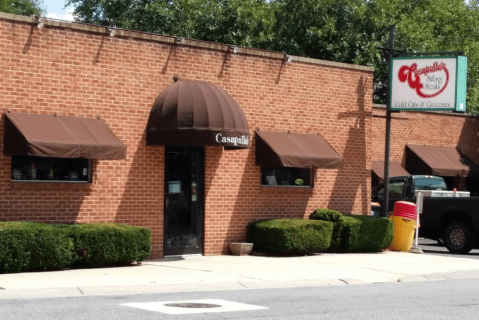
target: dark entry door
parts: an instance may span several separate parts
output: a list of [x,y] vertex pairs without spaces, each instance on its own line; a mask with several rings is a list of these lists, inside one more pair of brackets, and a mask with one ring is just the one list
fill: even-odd
[[204,155],[203,148],[179,147],[167,147],[165,161],[165,214],[164,225],[165,229],[164,250],[166,255],[193,254],[202,252],[203,208],[203,159]]

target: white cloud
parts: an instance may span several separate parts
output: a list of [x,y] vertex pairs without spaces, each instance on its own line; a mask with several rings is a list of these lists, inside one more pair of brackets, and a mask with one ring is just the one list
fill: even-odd
[[48,18],[55,19],[70,21],[74,21],[74,17],[73,15],[74,9],[69,9],[66,14],[61,15],[51,12],[47,13],[46,17]]

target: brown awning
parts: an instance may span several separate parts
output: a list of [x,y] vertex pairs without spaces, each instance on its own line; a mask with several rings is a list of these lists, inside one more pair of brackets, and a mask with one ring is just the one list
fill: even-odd
[[454,147],[418,145],[406,145],[406,169],[412,174],[425,174],[443,176],[458,176],[465,177],[479,174],[479,167],[469,158]]
[[[389,176],[391,177],[400,176],[404,176],[409,175],[408,171],[407,171],[401,166],[399,162],[394,161],[390,161],[389,170]],[[382,182],[384,179],[384,161],[373,161],[372,164],[372,171]]]
[[213,84],[200,81],[179,81],[167,87],[160,95],[155,102],[150,113],[147,126],[147,145],[182,146],[224,146],[232,149],[237,148],[249,148],[250,140],[248,123],[241,107],[229,94]]
[[21,113],[5,113],[4,155],[25,155],[45,157],[72,158],[111,159],[125,159],[127,146],[113,134],[102,119],[83,118],[48,115],[44,115]]
[[340,165],[343,159],[329,144],[320,134],[306,134],[279,132],[257,131],[256,148],[256,164],[263,167],[285,167],[308,168],[335,168]]

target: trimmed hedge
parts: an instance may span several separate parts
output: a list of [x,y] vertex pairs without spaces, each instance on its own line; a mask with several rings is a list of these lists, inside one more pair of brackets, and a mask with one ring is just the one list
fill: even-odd
[[337,252],[376,252],[388,247],[392,244],[394,233],[394,226],[392,220],[383,217],[379,217],[356,215],[343,215],[337,211],[326,209],[318,209],[310,215],[310,219],[316,219],[334,222],[334,228],[332,236],[331,245],[328,251]]
[[281,255],[314,253],[319,252],[377,252],[390,246],[393,242],[394,230],[393,221],[383,217],[379,217],[355,215],[344,215],[337,211],[321,208],[312,213],[309,220],[299,219],[277,219],[257,221],[249,224],[248,229],[248,240],[253,243],[255,251],[272,253]]
[[134,226],[122,224],[113,224],[93,223],[91,224],[80,224],[72,225],[67,227],[69,237],[73,239],[75,256],[74,257],[78,265],[102,266],[127,263],[133,261],[143,261],[151,254],[151,230]]
[[0,222],[0,272],[8,273],[11,272],[19,272],[27,270],[42,270],[56,268],[72,264],[73,260],[73,243],[72,239],[68,238],[63,230],[54,228],[50,225],[42,223],[24,222]]
[[132,261],[142,261],[150,255],[151,249],[151,231],[145,228],[120,224],[101,224],[51,225],[43,223],[25,222],[0,222],[0,272],[5,273],[32,270],[42,270],[57,269],[63,267],[72,267],[80,265],[103,266],[126,263]]
[[341,245],[343,241],[344,228],[344,224],[339,222],[344,221],[344,215],[338,211],[324,208],[319,208],[310,215],[310,219],[315,220],[330,221],[334,223],[333,231],[331,237],[331,243],[329,251],[336,251],[341,249]]
[[319,208],[310,215],[310,219],[315,220],[319,220],[335,222],[344,220],[344,215],[338,211],[324,208]]
[[249,224],[248,229],[248,240],[254,244],[255,251],[270,252],[270,253],[287,255],[292,254],[302,254],[322,252],[329,248],[331,243],[331,236],[333,229],[333,222],[300,219],[273,219],[254,222]]
[[377,252],[388,247],[392,244],[394,235],[394,225],[392,220],[384,217],[379,217],[355,215],[347,215],[349,216],[344,216],[345,220],[338,223],[343,225],[344,229],[344,233],[340,250],[346,252]]

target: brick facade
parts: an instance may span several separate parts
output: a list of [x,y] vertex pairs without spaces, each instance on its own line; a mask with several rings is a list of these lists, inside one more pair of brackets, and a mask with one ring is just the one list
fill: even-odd
[[[391,131],[390,159],[405,165],[405,146],[408,144],[442,146],[457,147],[476,163],[479,163],[478,143],[479,121],[479,117],[466,114],[446,113],[436,112],[400,111],[402,112],[392,114]],[[384,106],[375,106],[373,109],[373,127],[371,139],[372,143],[371,151],[372,149],[371,160],[384,160],[385,140],[386,111]]]
[[[0,155],[0,220],[29,220],[56,223],[119,222],[149,227],[153,232],[153,257],[161,257],[163,252],[164,163],[165,147],[147,146],[145,140],[146,123],[155,98],[172,82],[172,76],[178,76],[182,80],[199,80],[211,82],[229,93],[241,106],[249,123],[252,142],[249,150],[225,150],[221,147],[205,147],[205,178],[204,255],[226,254],[228,242],[245,240],[247,222],[268,218],[307,217],[317,207],[326,207],[353,214],[369,213],[371,154],[378,154],[378,144],[371,143],[372,129],[372,68],[294,57],[292,62],[287,63],[282,53],[242,48],[235,54],[225,45],[189,40],[184,44],[175,44],[175,38],[121,30],[112,38],[105,28],[47,20],[42,30],[37,28],[31,18],[0,13],[0,111],[63,115],[90,118],[99,115],[128,148],[126,160],[92,160],[93,179],[91,184],[43,183],[20,183],[11,181],[11,157]],[[255,130],[262,130],[305,133],[320,133],[345,160],[338,169],[313,169],[314,188],[260,187],[260,167],[255,165]],[[3,145],[4,119],[3,115],[0,124],[0,141]],[[400,152],[396,150],[395,157],[400,158]]]
[[[405,111],[392,114],[391,129],[390,160],[399,162],[404,167],[406,167],[406,162],[405,147],[407,144],[439,146],[457,147],[476,163],[479,163],[478,143],[479,121],[479,117],[467,114],[433,112]],[[371,160],[384,160],[385,142],[386,111],[385,106],[374,106],[373,110],[371,144]],[[465,181],[458,181],[453,185],[459,189],[466,190],[464,185]]]

